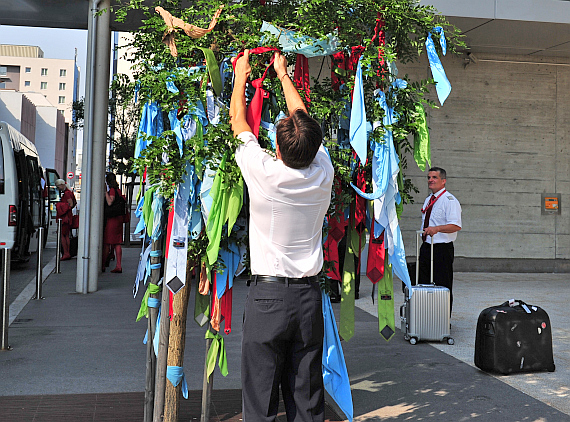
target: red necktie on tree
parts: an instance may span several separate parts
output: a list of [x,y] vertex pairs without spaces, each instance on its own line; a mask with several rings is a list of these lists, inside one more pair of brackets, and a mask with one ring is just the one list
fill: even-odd
[[[327,277],[334,280],[340,281],[341,277],[339,269],[339,257],[338,244],[344,236],[345,228],[347,224],[342,210],[336,210],[337,217],[328,217],[327,220],[329,225],[329,229],[326,240],[324,244],[324,256],[325,260],[332,263],[333,267],[327,272]],[[340,180],[336,177],[334,182],[335,186],[335,193],[337,196],[341,194]]]
[[[425,209],[425,216],[424,221],[423,228],[424,232],[425,230],[429,225],[429,222],[431,214],[433,208],[433,204],[434,204],[437,198],[432,194],[428,203],[428,204]],[[422,234],[422,239],[425,243],[427,237],[426,233]]]
[[[271,65],[273,64],[275,57],[273,56],[261,78],[251,81],[252,86],[256,89],[255,93],[246,111],[246,121],[251,128],[254,135],[258,137],[263,105],[263,99],[268,97],[269,93],[263,89],[263,82]],[[279,51],[279,49],[272,47],[259,47],[250,50],[248,54],[259,54],[271,51]],[[238,54],[237,58],[242,57],[243,52]],[[235,69],[235,60],[234,62],[234,71]]]
[[301,54],[297,54],[297,59],[293,79],[298,90],[303,90],[305,95],[304,94],[306,104],[310,103],[310,82],[309,73],[308,58]]
[[377,238],[374,238],[374,226],[375,222],[373,218],[371,229],[371,235],[369,244],[366,275],[374,285],[384,276],[385,260],[384,232]]

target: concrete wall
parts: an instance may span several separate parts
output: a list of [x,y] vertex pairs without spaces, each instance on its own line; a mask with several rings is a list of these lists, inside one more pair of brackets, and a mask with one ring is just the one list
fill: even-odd
[[[490,268],[500,270],[506,258],[520,268],[553,271],[567,270],[570,257],[570,208],[570,169],[568,158],[570,147],[570,105],[567,98],[570,93],[570,61],[538,60],[522,56],[496,56],[479,54],[478,62],[465,67],[463,57],[452,57],[442,60],[452,87],[451,95],[442,108],[428,111],[428,124],[430,128],[433,165],[445,168],[448,173],[447,188],[459,199],[463,209],[463,228],[456,243],[456,256],[469,259],[458,260],[472,270]],[[428,193],[425,177],[410,157],[407,174],[420,190],[415,204],[406,206],[401,222],[407,254],[412,256],[415,251],[415,233],[421,223],[420,207]],[[562,215],[541,215],[541,193],[561,193]],[[400,68],[400,74],[409,73],[411,77],[429,77],[429,65],[425,62]]]
[[20,132],[29,140],[33,143],[35,143],[35,137],[36,115],[36,106],[24,95],[22,95],[21,118]]

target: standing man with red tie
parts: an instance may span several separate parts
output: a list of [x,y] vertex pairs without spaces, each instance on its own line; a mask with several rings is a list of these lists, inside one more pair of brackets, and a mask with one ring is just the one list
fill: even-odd
[[423,242],[420,249],[419,266],[419,284],[430,284],[430,259],[431,243],[434,242],[433,251],[434,256],[433,263],[433,280],[434,284],[446,287],[450,290],[451,307],[453,303],[453,296],[452,292],[453,280],[454,242],[457,237],[457,233],[461,228],[461,207],[459,201],[445,189],[446,179],[446,171],[438,167],[431,167],[428,173],[428,187],[432,194],[426,198],[422,210],[422,216]]

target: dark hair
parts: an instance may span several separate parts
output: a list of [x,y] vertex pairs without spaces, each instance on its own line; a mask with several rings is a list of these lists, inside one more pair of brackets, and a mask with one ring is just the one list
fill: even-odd
[[118,189],[119,188],[118,183],[117,183],[115,174],[111,173],[107,173],[106,176],[106,182],[109,187],[112,188]]
[[276,135],[276,141],[278,145],[282,160],[286,166],[296,169],[306,168],[312,163],[322,142],[322,131],[320,125],[303,110],[297,109],[288,117],[280,121],[277,126]]
[[437,167],[433,167],[429,169],[429,173],[430,172],[434,171],[439,172],[439,175],[441,179],[446,180],[446,172],[443,168]]

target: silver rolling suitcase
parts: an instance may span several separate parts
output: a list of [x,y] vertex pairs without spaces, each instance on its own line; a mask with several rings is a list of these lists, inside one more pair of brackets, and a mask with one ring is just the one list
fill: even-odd
[[[405,296],[404,303],[400,309],[401,329],[405,334],[405,338],[413,345],[421,340],[430,341],[440,341],[447,340],[448,344],[454,344],[454,340],[450,335],[450,293],[448,288],[432,284],[422,285],[411,286],[411,291],[406,287],[404,292]],[[420,247],[419,238],[421,238],[422,231],[417,231],[416,244],[416,280],[419,280],[419,249]],[[433,284],[433,241],[432,239],[431,250],[431,259],[430,280]]]

